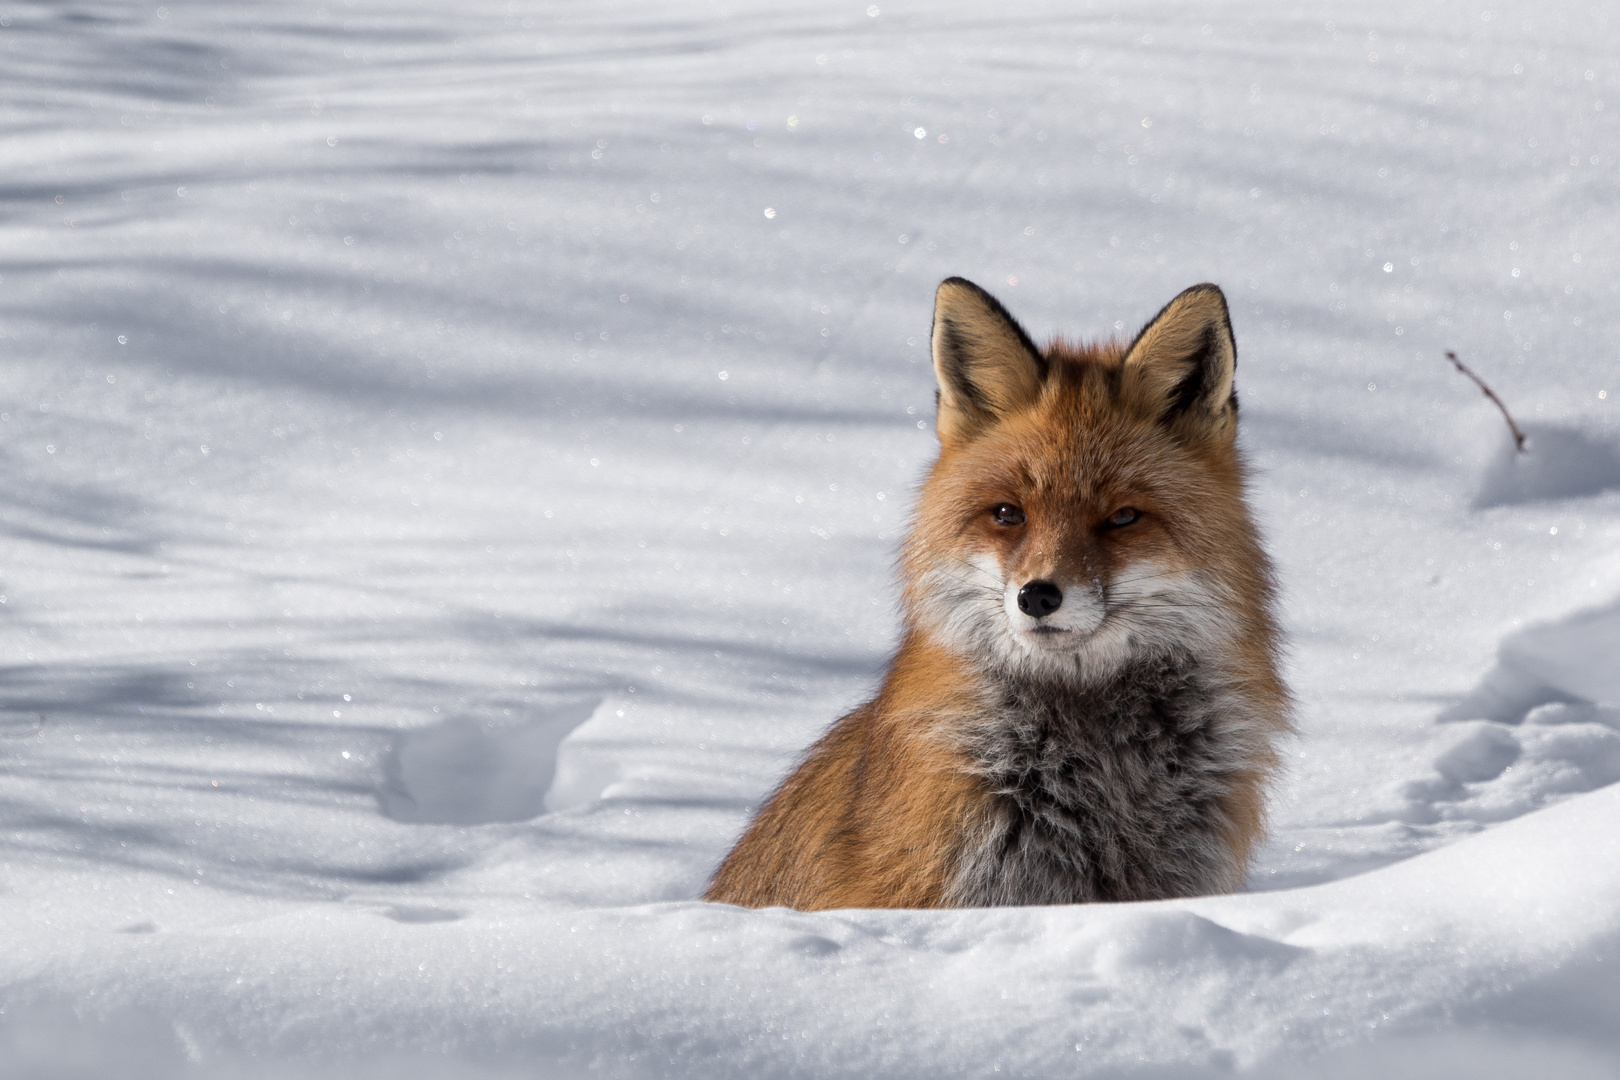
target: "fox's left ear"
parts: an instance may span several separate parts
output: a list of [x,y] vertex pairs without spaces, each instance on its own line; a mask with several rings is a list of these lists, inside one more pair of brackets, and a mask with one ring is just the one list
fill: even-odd
[[1171,301],[1141,331],[1128,349],[1123,365],[1128,386],[1167,422],[1182,420],[1219,429],[1236,423],[1237,403],[1234,387],[1236,348],[1225,297],[1218,286],[1206,283],[1190,287]]

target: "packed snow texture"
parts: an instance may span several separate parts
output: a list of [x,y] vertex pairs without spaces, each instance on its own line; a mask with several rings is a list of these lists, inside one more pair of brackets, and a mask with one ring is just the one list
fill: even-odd
[[[1202,1076],[1613,1076],[1620,1067],[1620,307],[1617,296],[1620,35],[1606,7],[1584,3],[917,4],[416,2],[13,3],[0,8],[0,434],[0,545],[0,1076]],[[1188,284],[1216,281],[1231,300],[1254,502],[1278,565],[1300,722],[1272,808],[1272,835],[1243,894],[1154,904],[945,912],[751,912],[693,900],[751,811],[822,728],[871,690],[896,637],[892,562],[916,484],[934,453],[928,335],[933,287],[955,273],[991,288],[1036,335],[1128,335]],[[1530,435],[1518,456],[1495,409],[1443,359],[1450,348],[1493,385]]]

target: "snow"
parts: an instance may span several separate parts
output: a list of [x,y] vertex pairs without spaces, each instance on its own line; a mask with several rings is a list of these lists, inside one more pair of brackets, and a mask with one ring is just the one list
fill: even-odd
[[[0,339],[0,928],[0,1076],[956,1076],[960,1075],[1609,1076],[1620,1070],[1620,499],[1614,184],[1620,75],[1614,18],[1589,4],[1074,5],[617,3],[567,11],[531,3],[14,4],[0,8]],[[693,901],[748,814],[819,730],[869,691],[895,639],[893,557],[916,481],[934,451],[927,335],[933,286],[955,273],[991,288],[1036,335],[1130,333],[1187,284],[1220,282],[1232,303],[1255,504],[1280,570],[1301,725],[1272,808],[1272,836],[1244,894],[1154,904],[930,913],[741,911]],[[1443,357],[1450,348],[1491,384],[1528,432],[1528,455],[1513,454],[1499,413]]]
[[1532,425],[1524,453],[1510,442],[1506,442],[1490,462],[1476,497],[1476,506],[1485,507],[1593,494],[1620,487],[1620,456],[1612,444],[1576,429],[1545,425]]

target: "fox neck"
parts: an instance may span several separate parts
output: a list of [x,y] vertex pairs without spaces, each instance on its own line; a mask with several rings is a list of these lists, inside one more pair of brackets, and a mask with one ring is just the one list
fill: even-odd
[[1133,660],[1111,684],[1079,689],[1003,685],[1000,701],[965,747],[990,793],[983,819],[964,845],[949,890],[954,901],[968,906],[1142,900],[1225,891],[1242,885],[1243,859],[1232,848],[1233,823],[1228,813],[1233,783],[1245,760],[1242,723],[1232,723],[1236,702],[1210,683],[1196,659],[1186,655]]
[[[1265,725],[1219,661],[1186,647],[1143,648],[1092,679],[1063,678],[985,663],[963,663],[942,713],[963,768],[979,778],[985,795],[976,819],[968,824],[946,894],[954,906],[1122,901],[1206,894],[1241,886],[1246,852],[1233,850],[1235,827],[1228,811],[1234,790],[1242,784]],[[912,638],[912,648],[929,648],[921,639]]]

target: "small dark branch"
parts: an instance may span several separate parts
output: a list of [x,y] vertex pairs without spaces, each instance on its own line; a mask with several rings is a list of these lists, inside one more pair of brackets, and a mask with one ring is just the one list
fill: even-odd
[[1518,453],[1524,453],[1526,438],[1516,424],[1504,403],[1483,380],[1459,360],[1455,352],[1449,350],[1444,354],[1453,363],[1457,370],[1475,383],[1487,398],[1491,400],[1498,407],[1505,419],[1515,440]]

